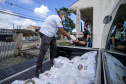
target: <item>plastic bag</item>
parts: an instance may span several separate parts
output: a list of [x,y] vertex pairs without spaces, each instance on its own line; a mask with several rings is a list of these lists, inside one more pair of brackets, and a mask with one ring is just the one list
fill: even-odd
[[77,38],[73,35],[70,35],[72,41],[75,41],[76,39]]
[[90,82],[90,79],[86,79],[78,78],[75,84],[93,84],[91,80]]
[[66,76],[68,77],[61,77],[60,80],[61,81],[60,84],[76,84],[76,79],[72,78],[74,77]]
[[71,61],[69,59],[65,57],[59,56],[59,57],[54,59],[53,62],[54,60],[54,66],[58,68],[61,68],[64,64],[65,63]]
[[78,62],[74,63],[73,67],[70,73],[70,76],[72,76],[76,78],[88,78],[95,77],[96,67],[96,65],[94,64],[89,64],[89,61],[85,60],[87,61],[83,60],[79,60]]
[[52,67],[51,67],[50,71],[49,69],[50,73],[52,73],[53,74],[57,72],[60,68],[58,68],[54,66]]
[[53,74],[49,71],[45,71],[45,72],[39,75],[39,79],[45,80],[51,77],[52,75]]
[[65,41],[68,42],[75,41],[76,39],[77,38],[73,35],[70,35],[71,39],[72,40],[68,40],[66,36],[65,39]]
[[80,60],[80,56],[78,56],[74,57],[71,61],[72,62],[78,62],[76,61]]
[[82,61],[83,60],[87,62],[87,63],[92,65],[96,65],[96,59],[97,51],[92,51],[88,52],[84,54],[80,57]]
[[97,53],[97,51],[92,51],[84,53],[81,57],[82,58],[91,56],[92,57],[96,57]]
[[40,84],[60,84],[60,80],[58,79],[50,78],[52,79],[48,79],[46,80],[42,83]]
[[65,65],[62,65],[64,66],[60,68],[53,76],[53,78],[59,78],[69,76],[69,74],[72,68],[72,64],[70,63],[65,63]]
[[[33,78],[31,79],[35,81],[35,84],[41,84],[44,80],[36,78]],[[31,82],[31,84],[32,84],[32,83]]]
[[64,38],[66,42],[71,42],[73,40],[68,40],[66,36],[65,38]]

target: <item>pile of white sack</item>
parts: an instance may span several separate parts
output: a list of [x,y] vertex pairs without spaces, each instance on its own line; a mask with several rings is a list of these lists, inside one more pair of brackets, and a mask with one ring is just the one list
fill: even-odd
[[[40,77],[38,78],[32,78],[32,80],[34,80],[36,84],[91,84],[95,82],[96,68],[96,59],[97,51],[91,51],[86,53],[81,56],[77,56],[75,57],[71,60],[68,59],[68,58],[60,56],[59,57],[54,59],[53,62],[54,60],[54,65],[52,66],[50,70],[46,71],[38,76]],[[15,81],[10,84],[22,84],[25,82],[22,80],[15,80]],[[33,83],[28,83],[31,84]]]
[[113,56],[105,52],[106,53],[104,53],[106,58],[108,69],[111,79],[112,80],[113,84],[126,84],[126,67],[117,59]]

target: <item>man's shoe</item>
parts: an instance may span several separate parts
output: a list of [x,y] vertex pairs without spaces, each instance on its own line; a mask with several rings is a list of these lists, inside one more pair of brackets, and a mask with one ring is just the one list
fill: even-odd
[[42,73],[42,69],[36,69],[36,76],[39,77],[39,73],[40,75]]

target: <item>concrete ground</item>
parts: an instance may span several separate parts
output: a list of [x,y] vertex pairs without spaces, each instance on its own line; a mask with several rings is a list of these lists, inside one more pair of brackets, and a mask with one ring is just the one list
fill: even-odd
[[[0,69],[14,65],[28,60],[34,58],[32,57],[37,57],[39,53],[39,49],[30,49],[25,51],[28,52],[32,55],[33,54],[35,54],[35,56],[31,57],[30,58],[25,55],[23,56],[11,57],[5,60],[0,61]],[[45,56],[46,60],[49,56],[49,49],[48,49]]]
[[[40,51],[40,49],[38,48],[30,48],[32,49],[23,50],[21,51],[21,55],[24,57],[30,56],[31,57],[37,57]],[[48,58],[49,56],[49,49],[48,49],[45,55],[45,58]]]

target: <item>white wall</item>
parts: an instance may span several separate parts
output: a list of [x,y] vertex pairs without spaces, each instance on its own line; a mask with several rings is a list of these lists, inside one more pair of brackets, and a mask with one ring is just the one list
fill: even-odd
[[97,0],[97,3],[94,4],[93,13],[93,48],[101,48],[102,46],[102,37],[103,39],[102,34],[106,32],[104,31],[103,31],[105,24],[103,24],[103,20],[105,16],[109,14],[112,9],[112,8],[114,4],[115,0]]

